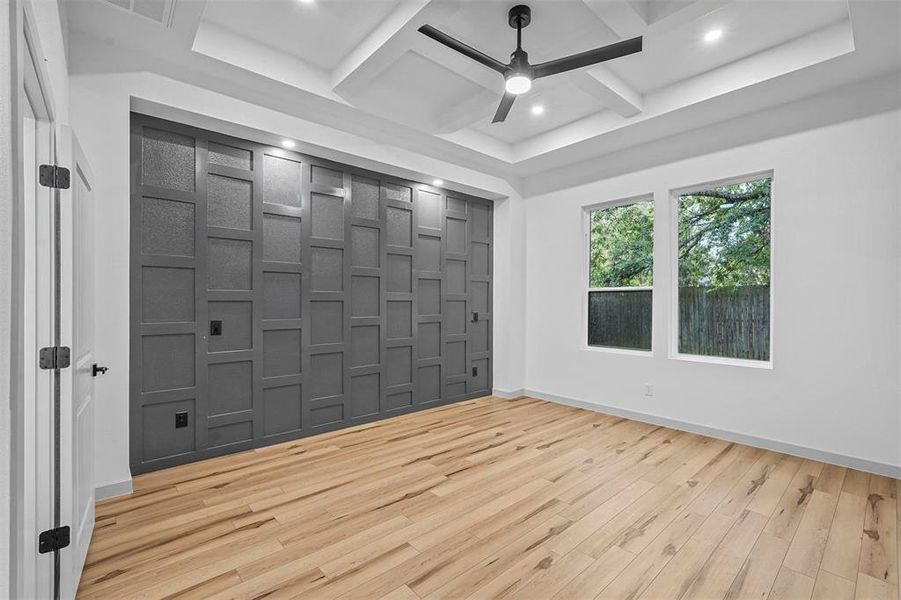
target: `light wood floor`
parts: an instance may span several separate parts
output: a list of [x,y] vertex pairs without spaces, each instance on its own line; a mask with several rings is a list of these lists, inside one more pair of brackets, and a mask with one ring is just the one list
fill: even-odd
[[698,599],[747,598],[899,600],[899,482],[893,479],[532,399],[506,400],[489,397],[354,428],[137,477],[133,495],[98,503],[96,528],[79,592],[79,598],[182,597],[209,598],[364,598],[397,600],[510,597],[537,599]]

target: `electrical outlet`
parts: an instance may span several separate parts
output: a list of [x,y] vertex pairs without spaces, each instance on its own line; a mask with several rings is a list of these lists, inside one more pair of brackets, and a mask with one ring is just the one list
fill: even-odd
[[654,394],[653,384],[647,383],[645,385],[645,396],[652,397]]
[[184,428],[188,426],[188,412],[186,411],[175,412],[175,428]]
[[210,336],[222,336],[222,320],[210,320]]

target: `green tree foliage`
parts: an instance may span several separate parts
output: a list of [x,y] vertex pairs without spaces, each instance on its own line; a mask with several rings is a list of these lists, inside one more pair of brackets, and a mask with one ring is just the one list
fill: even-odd
[[591,215],[590,259],[590,287],[634,287],[652,285],[653,253],[653,231],[654,209],[652,202],[645,201],[629,205],[615,207],[593,211]]
[[770,278],[770,201],[771,179],[766,178],[754,181],[702,190],[679,198],[679,283],[681,287],[696,286],[711,288],[727,288],[752,285],[768,285]]

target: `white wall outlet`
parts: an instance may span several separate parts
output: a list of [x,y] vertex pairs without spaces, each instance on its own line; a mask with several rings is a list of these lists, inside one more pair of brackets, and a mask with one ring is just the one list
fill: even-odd
[[645,396],[653,396],[654,394],[653,384],[647,383],[646,383],[644,387],[645,387]]

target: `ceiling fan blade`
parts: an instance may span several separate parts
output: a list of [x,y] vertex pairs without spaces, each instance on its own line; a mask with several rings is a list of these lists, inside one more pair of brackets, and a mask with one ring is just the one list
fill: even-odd
[[642,51],[642,38],[641,36],[625,40],[599,48],[562,58],[538,64],[533,67],[533,75],[535,79],[568,71],[629,55]]
[[505,93],[502,99],[494,117],[491,123],[503,122],[506,118],[511,108],[516,97],[516,95],[508,93]]
[[508,70],[508,66],[495,59],[440,31],[429,25],[423,25],[417,30],[434,40],[502,74]]

